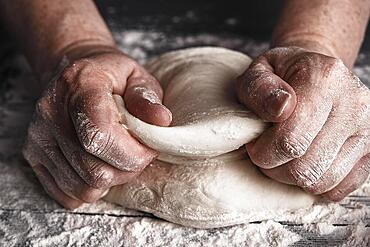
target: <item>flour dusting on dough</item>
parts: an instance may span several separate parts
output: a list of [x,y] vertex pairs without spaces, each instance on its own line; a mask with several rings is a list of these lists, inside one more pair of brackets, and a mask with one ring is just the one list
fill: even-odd
[[243,146],[258,136],[265,129],[265,124],[236,101],[233,81],[249,66],[251,59],[240,53],[222,48],[212,47],[188,49],[167,53],[147,65],[148,70],[160,81],[164,91],[164,104],[173,112],[173,121],[171,127],[161,127],[148,124],[131,115],[125,108],[123,100],[120,96],[115,96],[117,106],[122,115],[122,122],[135,137],[148,146],[160,152],[160,156],[137,177],[128,183],[112,188],[105,199],[129,208],[145,211],[175,223],[201,228],[213,228],[253,221],[269,219],[303,207],[309,207],[316,199],[297,187],[276,182],[261,174],[257,168],[250,161]]

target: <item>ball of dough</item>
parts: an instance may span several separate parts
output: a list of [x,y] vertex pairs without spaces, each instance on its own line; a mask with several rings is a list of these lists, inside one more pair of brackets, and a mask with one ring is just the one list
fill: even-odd
[[267,126],[243,106],[238,103],[234,89],[234,80],[249,66],[251,59],[243,54],[222,48],[210,47],[193,48],[167,53],[147,65],[147,69],[159,80],[164,90],[164,104],[173,112],[173,121],[170,127],[161,127],[148,124],[131,115],[125,108],[121,96],[114,96],[121,113],[124,128],[146,145],[160,152],[159,158],[145,168],[141,175],[126,184],[113,187],[104,199],[119,204],[125,207],[145,211],[172,222],[188,226],[203,228],[214,228],[252,221],[268,219],[296,209],[310,206],[316,199],[297,187],[276,182],[263,175],[250,161],[243,146],[258,136]]

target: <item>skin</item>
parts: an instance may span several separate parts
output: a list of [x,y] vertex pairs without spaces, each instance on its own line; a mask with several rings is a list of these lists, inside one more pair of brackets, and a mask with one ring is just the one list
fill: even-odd
[[[123,96],[129,111],[133,114],[150,123],[165,126],[171,123],[171,112],[161,104],[162,90],[157,81],[132,59],[117,49],[111,35],[93,3],[88,0],[71,1],[61,0],[35,0],[31,1],[17,0],[10,4],[6,1],[1,1],[1,16],[19,43],[40,82],[40,87],[46,88],[38,101],[33,119],[29,127],[27,139],[23,151],[24,157],[29,163],[48,194],[66,208],[76,208],[84,202],[92,202],[102,197],[111,186],[124,183],[136,175],[156,157],[157,153],[138,142],[120,124],[120,116],[111,94],[118,94]],[[69,63],[56,75],[58,69],[63,57]],[[55,77],[50,80],[51,74]],[[13,18],[15,14],[19,18]]]
[[274,32],[271,49],[258,57],[246,71],[237,79],[237,88],[240,101],[266,121],[273,122],[272,126],[252,143],[246,145],[251,160],[268,176],[278,181],[299,186],[311,193],[323,196],[337,202],[359,187],[368,177],[370,170],[370,129],[368,125],[370,118],[370,90],[350,71],[357,55],[363,38],[370,11],[370,1],[330,0],[290,0],[285,2],[282,13]]
[[[120,116],[112,98],[112,93],[122,95],[130,112],[146,122],[167,127],[171,121],[171,112],[161,104],[162,91],[157,81],[132,59],[118,50],[108,29],[91,0],[52,0],[15,0],[11,2],[0,0],[0,15],[24,52],[37,77],[44,92],[37,103],[33,120],[30,125],[23,153],[48,194],[66,208],[76,208],[84,202],[92,202],[102,197],[111,186],[124,183],[136,175],[157,156],[156,152],[144,146],[132,137],[119,124]],[[369,172],[369,130],[366,126],[370,113],[369,91],[350,71],[362,40],[370,9],[369,0],[344,1],[302,0],[287,0],[275,31],[271,50],[261,55],[238,80],[237,86],[239,99],[262,118],[273,123],[272,127],[246,148],[252,160],[267,175],[279,181],[298,185],[315,194],[322,194],[333,200],[338,200],[358,187],[366,178]]]

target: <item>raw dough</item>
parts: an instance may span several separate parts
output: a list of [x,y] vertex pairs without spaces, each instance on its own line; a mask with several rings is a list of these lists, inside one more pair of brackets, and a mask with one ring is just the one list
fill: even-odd
[[307,194],[297,187],[278,183],[262,175],[250,161],[242,146],[258,136],[265,129],[265,124],[237,102],[233,88],[233,80],[249,66],[251,59],[240,53],[221,48],[211,47],[203,47],[166,53],[148,65],[147,69],[160,81],[164,90],[164,104],[173,112],[173,121],[171,127],[161,127],[147,124],[128,113],[120,96],[114,96],[121,113],[124,126],[138,139],[150,147],[160,152],[159,158],[147,167],[140,176],[126,184],[113,187],[104,199],[129,208],[145,211],[172,222],[188,226],[203,228],[221,227],[240,223],[267,219],[290,211],[309,206],[314,202],[315,198]]

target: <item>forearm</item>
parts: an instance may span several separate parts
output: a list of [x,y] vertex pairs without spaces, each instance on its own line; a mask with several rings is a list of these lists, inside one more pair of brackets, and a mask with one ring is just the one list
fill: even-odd
[[351,68],[356,58],[363,39],[370,11],[370,0],[286,0],[279,20],[275,28],[272,40],[271,47],[286,46],[296,46],[342,59],[347,66]]
[[114,41],[108,29],[99,14],[94,4],[91,0],[55,0],[51,1],[47,0],[20,0],[8,1],[2,0],[0,3],[0,13],[4,21],[24,52],[31,66],[36,74],[42,78],[50,74],[62,57],[66,56],[72,59],[80,53],[88,52],[89,47],[103,47],[107,49],[114,47]]

